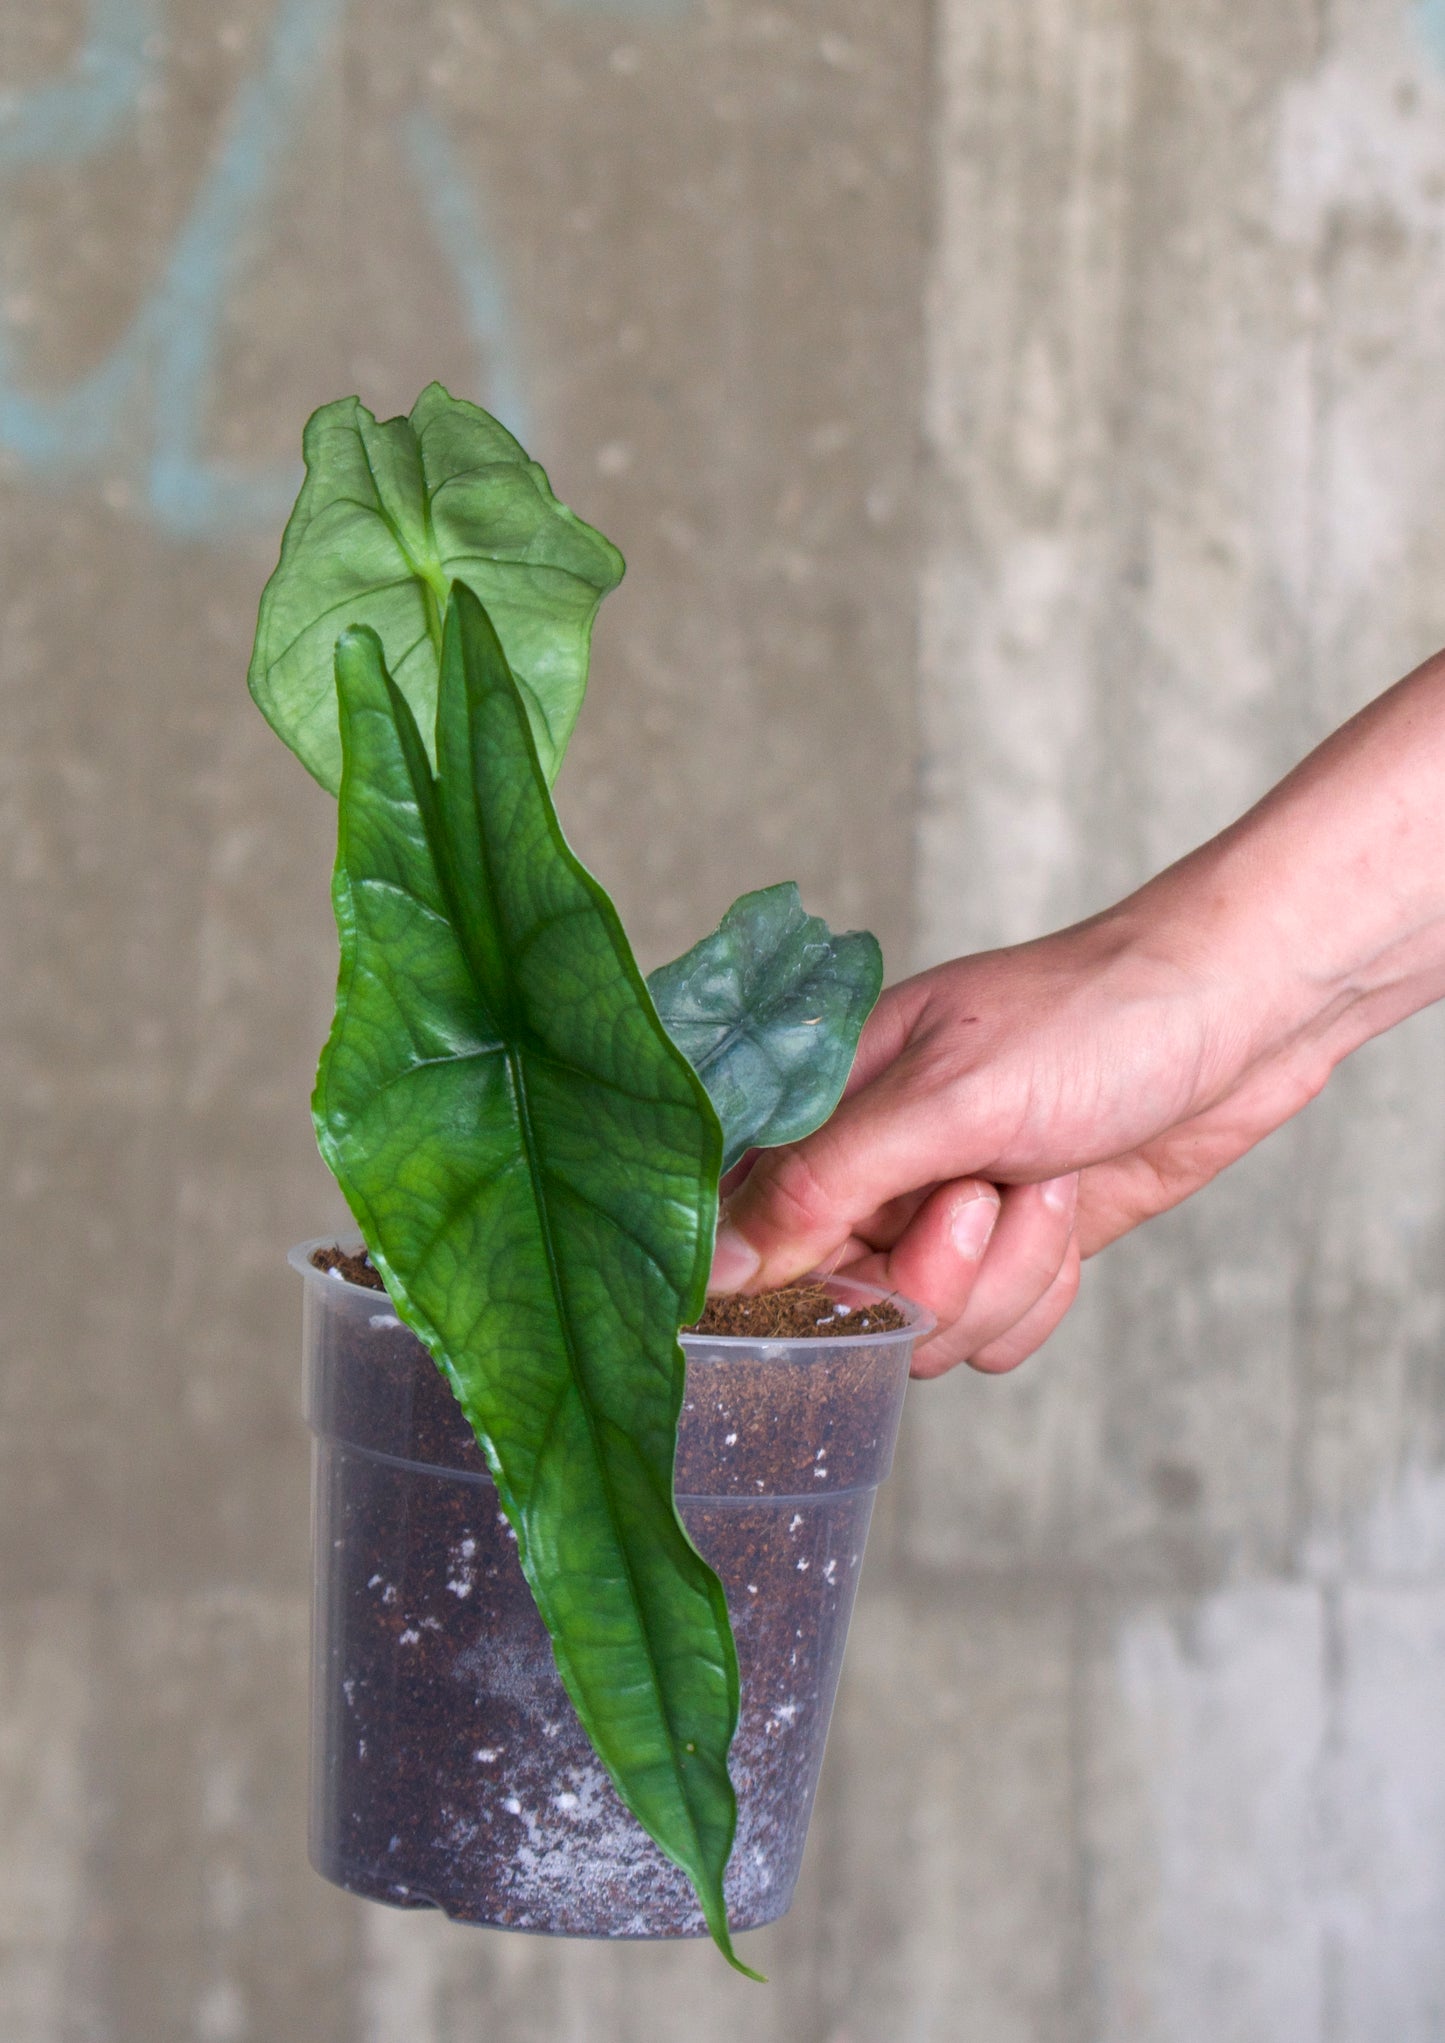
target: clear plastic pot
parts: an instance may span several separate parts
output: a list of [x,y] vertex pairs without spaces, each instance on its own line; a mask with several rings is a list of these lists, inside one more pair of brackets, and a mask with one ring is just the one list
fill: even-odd
[[[381,1294],[315,1269],[306,1243],[290,1259],[305,1280],[306,1413],[314,1433],[314,1595],[310,1854],[317,1870],[347,1890],[398,1906],[435,1906],[456,1920],[555,1934],[625,1937],[694,1936],[705,1930],[689,1885],[622,1805],[573,1712],[517,1561],[515,1541],[471,1433],[439,1371]],[[741,1717],[729,1761],[739,1800],[739,1829],[725,1884],[733,1927],[759,1927],[787,1910],[797,1878],[876,1488],[892,1459],[912,1346],[931,1322],[907,1305],[908,1326],[896,1332],[781,1342],[685,1336],[688,1371],[676,1474],[677,1503],[692,1537],[725,1586],[741,1664]],[[879,1293],[835,1279],[828,1287],[848,1305],[876,1302]]]

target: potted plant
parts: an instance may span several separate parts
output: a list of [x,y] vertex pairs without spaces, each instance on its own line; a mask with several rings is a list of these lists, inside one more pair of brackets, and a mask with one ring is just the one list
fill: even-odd
[[308,1402],[318,1443],[312,1850],[319,1869],[361,1893],[515,1927],[610,1935],[710,1933],[735,1965],[729,1931],[782,1913],[796,1872],[873,1491],[890,1458],[918,1311],[840,1282],[765,1303],[733,1301],[721,1329],[678,1335],[703,1313],[720,1175],[752,1147],[798,1138],[832,1111],[882,976],[872,936],[829,933],[786,884],[745,896],[687,956],[643,980],[610,899],[565,845],[549,790],[581,702],[595,609],[623,571],[617,551],[554,498],[543,473],[494,419],[431,385],[407,417],[379,423],[353,398],[322,408],[305,431],[306,479],[262,601],[249,682],[262,712],[339,804],[333,896],[342,954],[336,1009],[312,1104],[318,1137],[365,1245],[308,1244],[297,1256],[307,1283]]

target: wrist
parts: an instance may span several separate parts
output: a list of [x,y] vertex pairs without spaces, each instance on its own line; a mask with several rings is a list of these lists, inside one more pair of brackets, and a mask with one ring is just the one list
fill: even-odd
[[1445,850],[1437,800],[1394,801],[1354,784],[1333,787],[1313,758],[1240,821],[1153,880],[1113,911],[1135,946],[1168,963],[1194,992],[1214,1073],[1221,1081],[1266,1062],[1289,1062],[1312,1091],[1349,1052],[1445,993]]

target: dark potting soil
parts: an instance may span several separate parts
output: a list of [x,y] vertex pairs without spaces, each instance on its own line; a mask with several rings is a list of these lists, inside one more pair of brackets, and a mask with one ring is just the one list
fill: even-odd
[[347,1282],[378,1291],[385,1291],[383,1279],[372,1263],[366,1250],[348,1251],[337,1245],[318,1247],[311,1252],[310,1260],[314,1267],[325,1272],[337,1271]]
[[[849,1307],[820,1283],[801,1283],[754,1295],[711,1295],[701,1318],[683,1332],[718,1336],[778,1340],[815,1339],[901,1329],[906,1323],[905,1314],[888,1298],[864,1307]],[[350,1283],[383,1292],[384,1283],[365,1250],[350,1251],[334,1245],[315,1249],[309,1259],[320,1271],[336,1271]]]
[[841,1335],[900,1330],[908,1322],[899,1307],[887,1298],[864,1307],[849,1307],[819,1283],[794,1285],[755,1295],[712,1295],[701,1318],[684,1332],[768,1340],[822,1339]]
[[[467,1424],[438,1370],[390,1311],[337,1314],[313,1384],[311,1420],[318,1430],[316,1535],[319,1578],[314,1689],[313,1856],[319,1870],[353,1891],[405,1906],[435,1905],[460,1920],[573,1935],[672,1936],[704,1933],[689,1883],[654,1846],[615,1794],[568,1700],[516,1556],[516,1544]],[[729,1762],[739,1798],[739,1829],[725,1884],[734,1928],[757,1926],[784,1912],[796,1879],[876,1483],[891,1451],[897,1383],[880,1384],[876,1359],[820,1340],[780,1397],[778,1371],[724,1349],[691,1354],[677,1468],[678,1503],[693,1539],[724,1581],[739,1652],[743,1707]]]

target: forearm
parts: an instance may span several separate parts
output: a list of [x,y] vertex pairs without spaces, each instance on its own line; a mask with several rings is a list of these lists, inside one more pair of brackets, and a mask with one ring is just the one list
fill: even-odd
[[1267,1061],[1294,1062],[1310,1089],[1357,1046],[1445,993],[1445,655],[1438,655],[1372,703],[1327,740],[1236,824],[1156,879],[1113,912],[1147,947],[1159,947],[1197,979],[1217,1011],[1213,1028],[1220,1078]]

